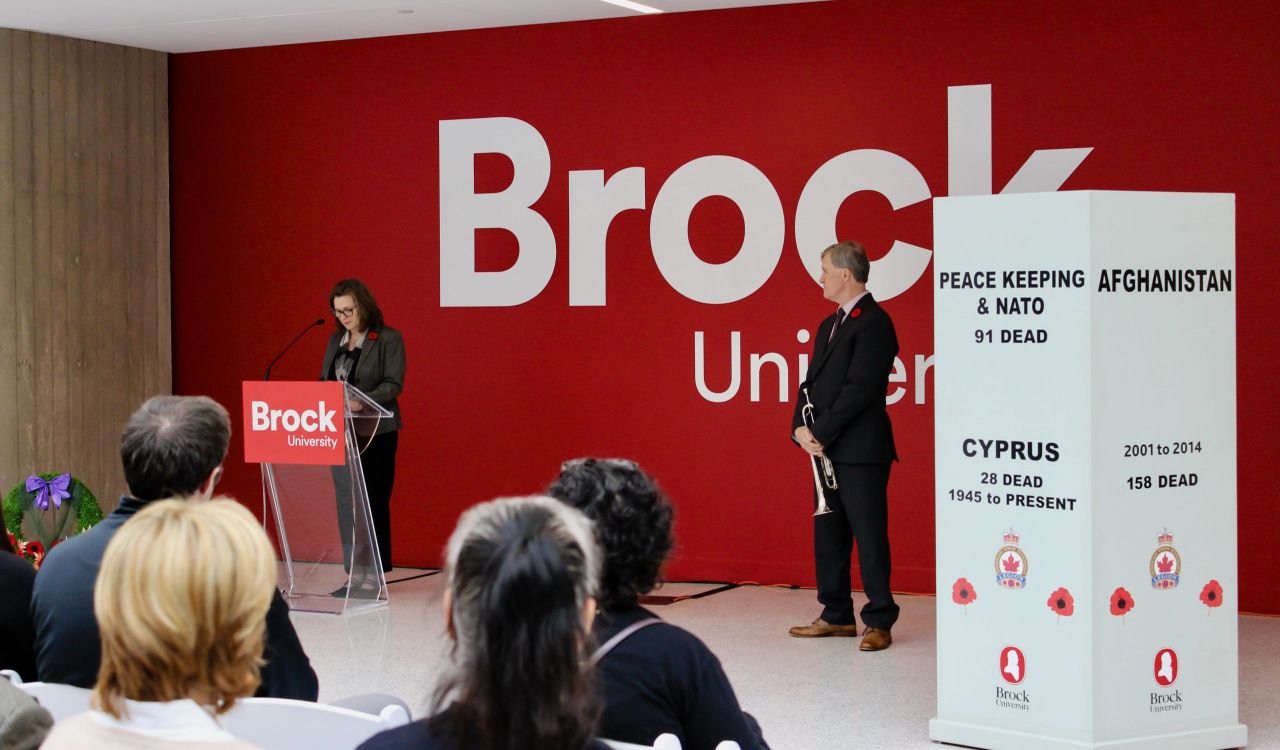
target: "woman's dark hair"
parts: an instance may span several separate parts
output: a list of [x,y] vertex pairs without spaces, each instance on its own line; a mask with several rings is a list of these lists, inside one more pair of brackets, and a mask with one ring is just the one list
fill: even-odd
[[674,511],[665,495],[652,479],[633,462],[622,459],[595,459],[587,458],[566,462],[562,467],[561,474],[548,490],[548,494],[582,511],[592,520],[605,560],[601,583],[600,606],[607,611],[636,605],[640,596],[654,589],[660,581],[661,568],[673,546],[672,527]]
[[581,750],[593,739],[601,705],[587,665],[594,644],[582,614],[588,598],[594,596],[599,569],[599,556],[589,520],[573,509],[546,497],[499,499],[473,507],[462,515],[446,549],[453,641],[451,665],[441,679],[434,698],[432,727],[455,736],[457,745],[480,750]]
[[17,554],[10,541],[9,536],[6,530],[0,528],[0,552],[6,552],[14,554]]
[[[365,330],[380,330],[384,324],[383,315],[373,295],[366,285],[358,279],[352,278],[338,281],[330,292],[329,305],[333,309],[333,302],[336,297],[347,295],[352,296],[357,306],[359,318]],[[346,330],[342,325],[340,320],[335,317],[334,324],[337,330],[341,332]]]

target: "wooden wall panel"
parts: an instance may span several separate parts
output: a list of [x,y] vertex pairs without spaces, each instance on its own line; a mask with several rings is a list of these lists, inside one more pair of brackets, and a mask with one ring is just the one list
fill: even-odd
[[[13,85],[11,114],[14,128],[13,160],[14,199],[13,204],[15,231],[13,240],[15,257],[13,311],[15,318],[16,353],[13,376],[17,382],[17,427],[18,466],[2,471],[18,481],[16,474],[20,467],[34,465],[35,442],[34,403],[37,397],[33,373],[35,330],[38,324],[34,314],[34,296],[32,285],[36,280],[34,265],[34,192],[33,179],[34,157],[34,86],[32,71],[33,37],[40,35],[14,32],[12,61]],[[7,476],[0,483],[8,482]]]
[[[95,383],[114,382],[118,388],[122,385],[112,363],[111,306],[120,300],[112,300],[111,216],[112,210],[110,197],[112,148],[109,137],[111,119],[109,82],[112,76],[108,45],[95,43],[93,52],[96,91],[94,128],[97,141],[94,198],[96,202],[95,221],[95,237],[92,251],[94,259],[93,290],[88,296],[94,309],[99,312],[89,324],[94,330],[95,366],[98,372]],[[114,410],[114,395],[98,390],[91,401],[96,407],[92,427],[97,466],[105,466],[110,460],[109,426]]]
[[109,511],[124,490],[117,449],[120,430],[127,417],[145,398],[171,389],[167,56],[162,53],[0,28],[0,306],[7,305],[9,325],[0,327],[0,492],[34,472],[69,471],[87,483]]
[[66,258],[65,277],[67,281],[66,309],[67,343],[66,349],[67,389],[66,432],[68,441],[65,447],[67,460],[86,455],[86,449],[90,442],[85,434],[84,369],[85,339],[74,333],[79,330],[86,310],[82,297],[86,288],[82,271],[84,249],[81,238],[83,229],[81,197],[83,193],[81,163],[82,146],[80,142],[83,77],[84,73],[81,56],[82,42],[72,39],[64,39],[63,62],[66,78],[63,93],[63,129],[66,146],[61,160],[64,165],[66,198],[65,203]]
[[[10,305],[10,313],[16,327],[17,319],[13,306],[16,296],[16,257],[15,238],[16,234],[14,160],[14,117],[9,109],[0,109],[0,301]],[[11,469],[19,464],[17,388],[16,368],[17,354],[17,341],[14,327],[0,328],[0,362],[7,363],[0,368],[0,469],[6,476],[14,473]],[[0,29],[0,101],[10,108],[15,102],[11,59],[14,48],[14,32],[7,29]]]
[[169,148],[168,61],[166,54],[154,54],[150,59],[154,74],[154,125],[151,131],[154,135],[153,149],[155,156],[154,174],[156,179],[155,206],[149,213],[154,219],[156,271],[153,308],[158,327],[156,339],[159,348],[156,360],[158,367],[157,392],[167,393],[172,390],[173,375],[172,360],[172,321],[170,311],[171,292],[169,182]]

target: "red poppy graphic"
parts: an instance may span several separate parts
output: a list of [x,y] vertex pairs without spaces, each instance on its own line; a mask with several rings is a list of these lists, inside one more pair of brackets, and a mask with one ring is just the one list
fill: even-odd
[[1212,579],[1203,588],[1199,596],[1200,601],[1210,608],[1216,608],[1222,606],[1223,590],[1220,584],[1216,579]]
[[1115,616],[1119,616],[1123,618],[1133,608],[1134,604],[1133,598],[1129,591],[1123,587],[1118,587],[1111,596],[1110,601],[1110,613]]
[[1047,606],[1053,610],[1058,616],[1071,616],[1074,612],[1074,599],[1068,590],[1064,587],[1060,587],[1052,593],[1047,602]]
[[859,317],[862,313],[861,309],[856,308],[850,312],[849,315],[850,318],[855,318]]
[[975,591],[971,583],[964,577],[958,579],[953,585],[952,590],[952,598],[955,603],[966,606],[976,600],[977,596]]

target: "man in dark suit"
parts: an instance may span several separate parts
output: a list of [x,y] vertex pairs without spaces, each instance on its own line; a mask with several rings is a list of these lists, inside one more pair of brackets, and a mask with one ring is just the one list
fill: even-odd
[[[821,255],[823,296],[839,308],[819,325],[808,373],[798,393],[792,426],[792,439],[811,456],[826,456],[833,464],[839,490],[825,492],[832,512],[814,516],[815,555],[819,602],[824,606],[821,615],[810,624],[789,629],[793,637],[857,636],[851,593],[851,554],[856,539],[863,588],[869,600],[860,613],[866,628],[859,648],[864,651],[884,650],[892,643],[890,632],[900,612],[890,589],[890,557],[887,516],[887,488],[891,465],[897,458],[885,397],[898,346],[893,322],[866,290],[870,264],[864,249],[856,242],[842,242],[825,249]],[[815,419],[811,428],[805,425],[802,415],[805,388],[813,405]]]
[[[101,657],[98,628],[93,607],[94,586],[106,547],[117,531],[150,502],[175,496],[195,502],[209,498],[222,472],[222,464],[228,451],[231,429],[229,415],[223,407],[207,397],[154,396],[132,415],[122,434],[120,449],[125,478],[131,492],[109,516],[88,531],[70,538],[50,550],[36,576],[31,608],[36,634],[36,664],[39,680],[93,688],[97,678]],[[277,590],[267,614],[264,659],[257,695],[313,701],[318,697],[318,681],[289,618],[288,607]]]

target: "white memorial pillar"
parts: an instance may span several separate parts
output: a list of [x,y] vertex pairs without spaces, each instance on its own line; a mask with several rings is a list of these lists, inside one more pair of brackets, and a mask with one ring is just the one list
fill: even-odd
[[1243,746],[1247,731],[1238,718],[1236,503],[1234,195],[1088,191],[945,198],[934,200],[938,712],[929,729],[933,740],[990,749],[1093,748],[1192,750]]

